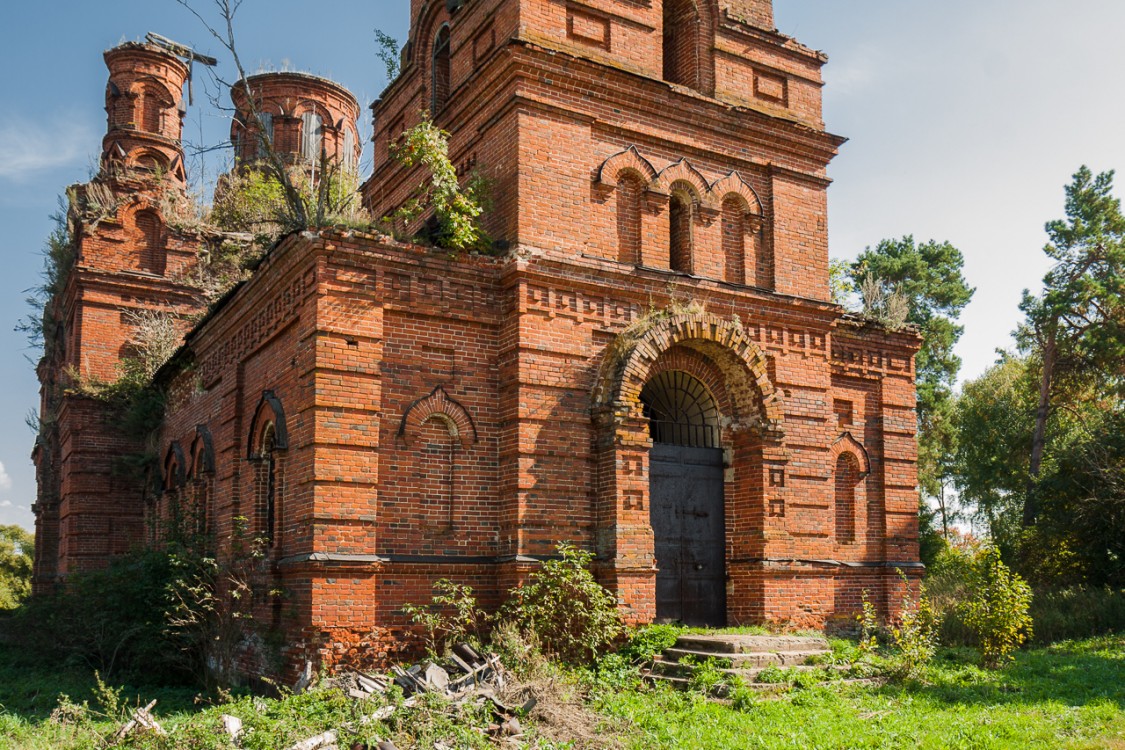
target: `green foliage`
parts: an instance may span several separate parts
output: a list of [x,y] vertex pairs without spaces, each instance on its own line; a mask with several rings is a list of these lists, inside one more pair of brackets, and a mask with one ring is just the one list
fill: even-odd
[[430,654],[436,658],[444,655],[454,643],[471,638],[476,640],[485,621],[485,615],[477,605],[477,601],[470,586],[456,583],[447,579],[440,579],[433,584],[435,593],[428,605],[404,604],[402,609],[415,625],[421,626],[426,634],[426,646]]
[[386,75],[388,83],[392,82],[398,77],[400,70],[400,52],[398,40],[379,29],[377,27],[374,31],[377,46],[376,55],[385,67]]
[[1051,425],[1064,422],[1074,426],[1068,434],[1051,433],[1052,455],[1045,461],[1040,483],[1040,521],[1025,534],[1024,554],[1020,564],[1023,570],[1040,572],[1036,585],[1058,587],[1079,585],[1125,587],[1125,405],[1121,400],[1089,393],[1076,407],[1058,411]]
[[896,622],[889,629],[891,641],[896,651],[891,661],[893,674],[900,678],[917,678],[933,657],[936,650],[939,620],[931,604],[924,595],[916,600],[908,593],[903,596],[901,609]]
[[829,279],[830,299],[835,303],[847,307],[851,307],[856,290],[855,284],[850,275],[851,266],[848,261],[832,258],[829,262]]
[[953,350],[964,329],[955,322],[976,291],[966,283],[962,273],[964,262],[962,253],[948,242],[931,241],[918,243],[909,235],[897,240],[884,240],[860,254],[852,266],[851,275],[854,282],[859,283],[866,277],[871,276],[894,288],[907,299],[909,310],[906,321],[920,326],[923,339],[922,348],[917,357],[917,376],[920,422],[942,401],[950,396],[961,362]]
[[939,623],[937,630],[940,642],[948,646],[977,646],[976,634],[965,623],[962,616],[963,604],[968,601],[972,593],[971,586],[979,547],[967,544],[946,544],[928,568],[923,585],[924,594],[934,613],[935,620]]
[[533,636],[547,654],[572,663],[589,663],[612,645],[625,632],[614,596],[596,582],[588,567],[594,555],[564,542],[557,547],[562,559],[547,560],[530,578],[528,582],[511,591],[509,600],[502,609],[499,619],[509,621]]
[[924,499],[920,499],[919,506],[919,558],[923,564],[929,567],[944,548],[947,536],[953,532],[953,528],[946,528],[939,508],[932,508]]
[[623,657],[634,663],[647,662],[652,661],[656,656],[674,645],[679,636],[684,632],[681,627],[670,624],[653,624],[630,630],[627,641],[617,652]]
[[205,539],[186,544],[173,541],[165,549],[171,574],[164,586],[163,635],[170,647],[178,649],[198,683],[211,689],[231,687],[239,678],[238,656],[247,638],[254,634],[270,636],[265,628],[254,623],[254,604],[261,602],[280,602],[285,595],[285,590],[270,588],[261,573],[269,548],[269,538],[249,533],[250,521],[244,516],[235,516],[229,552],[221,557],[206,552],[209,545]]
[[167,587],[175,575],[169,557],[163,551],[145,550],[115,558],[105,570],[74,573],[68,577],[66,585],[55,593],[34,597],[20,609],[9,624],[12,637],[25,648],[57,664],[85,665],[109,677],[151,673],[162,674],[168,680],[185,680],[189,675],[188,665],[180,652],[170,647],[164,636]]
[[30,595],[34,556],[34,536],[18,525],[0,525],[0,610],[8,610],[16,608]]
[[48,302],[64,289],[75,261],[76,251],[69,229],[67,216],[70,208],[69,197],[59,197],[59,209],[49,217],[54,225],[45,241],[41,252],[43,260],[39,284],[27,291],[26,303],[30,309],[28,314],[17,322],[14,330],[25,334],[32,348],[44,348],[45,352],[56,343],[54,339],[55,330],[59,322],[48,308]]
[[978,378],[965,384],[956,406],[955,427],[958,433],[955,461],[955,481],[963,502],[974,507],[979,518],[985,522],[992,540],[1004,550],[1013,550],[1018,546],[1019,520],[1027,478],[1028,453],[1034,422],[1034,397],[1033,376],[1028,361],[1022,358],[1006,356]]
[[1029,448],[1034,438],[1039,369],[1032,358],[1007,357],[973,382],[966,383],[956,406],[957,451],[955,464],[956,482],[963,502],[970,504],[1007,560],[1036,587],[1049,589],[1073,586],[1125,586],[1125,407],[1119,399],[1072,381],[1065,402],[1048,415],[1046,437],[1048,448],[1041,461],[1037,491],[1038,522],[1031,528],[1021,527],[1030,474]]
[[[1065,189],[1065,218],[1046,223],[1049,241],[1043,250],[1054,264],[1045,277],[1042,296],[1035,298],[1026,293],[1022,308],[1027,316],[1027,323],[1020,336],[1028,346],[1039,346],[1041,338],[1053,332],[1057,337],[1056,344],[1079,366],[1098,369],[1119,362],[1125,353],[1125,220],[1118,198],[1112,195],[1114,173],[1110,171],[1095,175],[1083,165]],[[1113,369],[1104,369],[1104,374],[1109,376]]]
[[236,170],[222,178],[216,188],[210,219],[212,223],[225,231],[250,233],[259,238],[259,244],[268,244],[288,223],[286,219],[286,201],[283,187],[277,179],[263,170],[253,169]]
[[1059,590],[1037,591],[1033,599],[1030,612],[1034,627],[1035,642],[1046,644],[1069,640],[1077,640],[1105,634],[1125,633],[1125,590],[1102,587],[1087,587],[1077,586]]
[[730,667],[729,662],[716,658],[709,658],[702,660],[689,659],[685,659],[684,663],[689,664],[693,667],[689,681],[690,689],[705,695],[711,695],[718,687],[728,685],[728,674],[722,670]]
[[392,157],[408,169],[421,165],[430,175],[428,183],[420,186],[411,200],[398,210],[390,221],[397,228],[409,224],[427,212],[433,210],[435,225],[427,238],[438,246],[454,250],[488,251],[490,242],[478,219],[487,207],[488,182],[479,176],[473,176],[463,188],[460,184],[456,170],[449,156],[449,134],[434,125],[425,112],[420,122],[405,132],[400,140],[392,145]]
[[211,545],[191,531],[166,529],[167,541],[159,547],[137,550],[113,559],[104,570],[72,573],[55,591],[34,597],[24,604],[8,622],[7,633],[30,653],[40,654],[43,660],[58,665],[84,665],[114,679],[158,675],[165,685],[192,682],[211,688],[226,687],[234,682],[238,652],[250,634],[269,635],[253,623],[253,604],[284,593],[266,589],[258,576],[267,541],[245,534],[246,519],[235,518],[236,533],[230,542],[230,555],[220,560],[202,551]]
[[962,361],[954,353],[954,349],[964,330],[956,321],[975,293],[963,277],[964,260],[960,251],[949,243],[933,241],[918,243],[909,235],[899,239],[884,240],[860,254],[851,266],[850,273],[853,282],[859,284],[864,301],[885,317],[891,316],[891,290],[902,298],[906,307],[905,322],[918,325],[924,342],[916,358],[919,432],[919,481],[924,496],[940,501],[947,529],[951,518],[944,491],[951,478],[956,433],[952,427],[952,393]]
[[[334,225],[363,226],[370,224],[370,218],[358,204],[358,176],[346,172],[331,164],[323,154],[320,165],[311,171],[306,166],[286,166],[284,182],[279,176],[279,172],[265,164],[247,165],[223,177],[216,188],[210,219],[215,226],[227,232],[248,233],[254,237],[253,245],[239,246],[237,265],[243,268],[249,267],[283,234],[308,228]],[[293,200],[301,202],[300,211],[294,211]]]
[[952,748],[1041,748],[1045,750],[1114,747],[1125,727],[1125,643],[1119,638],[1022,653],[1011,668],[1002,672],[984,671],[948,651],[939,655],[924,672],[925,679],[872,688],[835,685],[749,700],[739,706],[696,700],[689,694],[666,690],[606,692],[597,696],[601,713],[626,728],[618,735],[628,749],[679,748],[794,750],[813,748],[918,748],[929,750]]
[[[585,702],[599,713],[577,718],[573,712],[583,704],[559,704],[541,681],[534,686],[542,707],[564,716],[580,736],[543,737],[537,716],[522,717],[526,733],[517,744],[530,750],[561,750],[566,747],[683,748],[798,750],[813,748],[1087,748],[1114,747],[1125,728],[1125,639],[1114,636],[1021,652],[1013,666],[1002,672],[984,671],[968,661],[963,652],[944,651],[926,668],[923,680],[872,687],[842,685],[815,687],[762,697],[738,683],[731,687],[729,704],[701,699],[700,694],[631,685],[590,692]],[[115,701],[120,712],[159,697],[155,712],[169,735],[133,737],[121,746],[154,750],[228,750],[235,745],[220,731],[221,714],[241,718],[245,731],[239,745],[247,750],[286,748],[331,728],[339,733],[338,747],[373,746],[380,740],[390,740],[401,748],[451,747],[482,750],[494,746],[486,731],[491,711],[468,702],[462,708],[427,699],[380,722],[366,717],[399,698],[354,702],[333,688],[318,688],[299,695],[226,697],[216,702],[192,702],[190,692],[131,687],[107,679],[100,690],[92,674],[27,664],[15,650],[0,646],[0,744],[26,750],[84,750],[99,746],[121,723],[103,709]],[[780,678],[797,680],[789,670],[777,670]]]
[[1029,457],[1029,485],[1024,500],[1022,522],[1025,527],[1037,522],[1042,502],[1041,468],[1044,458],[1054,446],[1049,431],[1050,416],[1059,409],[1090,400],[1090,395],[1121,397],[1125,392],[1119,364],[1125,356],[1125,219],[1118,199],[1113,196],[1113,171],[1095,175],[1083,165],[1065,189],[1065,218],[1046,224],[1049,241],[1044,251],[1054,264],[1044,277],[1042,294],[1036,297],[1025,291],[1020,307],[1027,318],[1016,333],[1022,349],[1032,355],[1039,366],[1036,417]]
[[1011,572],[1001,559],[997,549],[990,547],[977,556],[970,581],[971,598],[962,605],[964,622],[976,633],[985,666],[995,669],[1011,661],[1013,652],[1032,635],[1032,622],[1029,612],[1032,599],[1031,589],[1019,575]]
[[866,589],[862,594],[861,612],[856,616],[860,627],[860,634],[858,649],[860,657],[875,653],[878,647],[878,637],[879,629],[878,614],[875,606],[869,599]]

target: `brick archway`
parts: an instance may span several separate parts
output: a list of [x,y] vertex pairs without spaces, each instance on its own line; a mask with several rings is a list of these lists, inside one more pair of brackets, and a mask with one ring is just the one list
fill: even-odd
[[[650,482],[649,465],[652,442],[640,397],[646,382],[671,366],[701,375],[722,402],[724,439],[729,479],[724,490],[727,520],[726,553],[733,579],[737,562],[762,556],[763,532],[777,477],[785,475],[786,454],[782,442],[782,403],[770,380],[766,357],[736,323],[702,311],[649,316],[623,332],[605,352],[593,396],[598,476],[595,518],[599,573],[604,583],[615,591],[628,619],[646,623],[655,617],[655,558],[649,499]],[[758,604],[750,590],[741,590],[733,597],[728,591],[727,612],[732,621],[746,621],[753,616]]]
[[740,325],[707,312],[689,312],[642,319],[621,334],[607,352],[603,360],[593,398],[594,414],[610,410],[619,419],[641,416],[640,393],[653,371],[653,367],[665,352],[679,345],[696,351],[714,363],[723,375],[732,401],[732,429],[755,429],[767,432],[779,431],[783,419],[780,399],[769,378],[766,358],[760,349],[745,333]]

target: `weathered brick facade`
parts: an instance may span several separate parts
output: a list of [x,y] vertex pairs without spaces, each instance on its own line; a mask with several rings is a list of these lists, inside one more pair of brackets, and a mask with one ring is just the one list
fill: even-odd
[[[825,169],[843,140],[826,132],[821,118],[822,56],[773,31],[771,0],[558,3],[547,0],[411,0],[413,24],[400,75],[373,106],[375,165],[361,192],[376,216],[400,207],[424,176],[389,158],[388,145],[427,111],[450,135],[454,163],[490,178],[495,206],[485,218],[497,252],[492,256],[455,255],[359,232],[323,230],[290,235],[276,245],[250,279],[191,331],[174,365],[161,373],[170,397],[160,437],[164,490],[149,516],[166,515],[169,503],[196,507],[225,553],[238,517],[270,541],[259,574],[285,595],[280,603],[261,602],[258,620],[282,631],[286,660],[380,658],[394,645],[385,633],[405,626],[402,603],[427,601],[436,578],[464,580],[492,604],[565,540],[597,552],[597,573],[635,623],[662,617],[654,527],[652,453],[658,420],[652,394],[660,383],[687,383],[702,405],[698,416],[679,415],[669,434],[707,434],[694,446],[721,454],[719,508],[722,620],[817,626],[855,615],[865,590],[883,610],[894,609],[900,569],[918,580],[914,368],[917,336],[863,325],[829,301]],[[103,479],[77,491],[73,478],[89,465],[75,447],[39,451],[39,576],[43,580],[75,568],[67,549],[84,547],[90,535],[66,523],[80,504],[92,524],[127,517],[129,534],[138,534],[143,487],[118,510],[98,505],[109,495]],[[99,307],[85,301],[97,284],[79,272],[70,304],[83,318],[127,303],[191,306],[166,272],[141,299],[130,263],[145,263],[131,240],[111,245],[88,239],[81,258],[110,257],[107,281],[128,289]],[[115,451],[84,398],[68,398],[59,417],[61,447],[85,434],[102,457]],[[73,363],[99,362],[107,377],[126,333],[107,329],[67,347]],[[334,128],[351,128],[355,120],[337,86],[320,83],[301,95],[330,109]],[[290,108],[291,136],[274,137],[285,151],[299,151],[301,114]],[[181,262],[178,248],[193,237],[167,234],[167,268]],[[63,370],[54,362],[40,370],[46,385]],[[92,565],[118,550],[97,548]],[[116,219],[127,238],[136,221]]]

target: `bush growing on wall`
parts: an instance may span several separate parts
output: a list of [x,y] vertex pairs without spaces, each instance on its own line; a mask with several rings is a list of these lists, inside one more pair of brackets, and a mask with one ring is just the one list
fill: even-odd
[[546,653],[572,663],[585,663],[593,660],[623,634],[624,629],[614,596],[596,582],[588,567],[594,555],[564,542],[558,548],[561,558],[545,562],[541,568],[531,575],[529,582],[513,590],[500,615],[500,619],[510,621],[535,638]]

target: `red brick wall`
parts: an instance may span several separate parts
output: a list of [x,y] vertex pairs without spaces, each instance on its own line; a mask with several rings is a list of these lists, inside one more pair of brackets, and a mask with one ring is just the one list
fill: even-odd
[[[493,179],[495,206],[485,223],[501,244],[496,257],[458,256],[369,234],[325,230],[292,235],[273,248],[253,277],[190,335],[180,369],[163,375],[170,399],[159,442],[162,457],[185,456],[184,485],[171,481],[149,518],[168,517],[170,505],[202,502],[221,557],[235,563],[246,544],[236,519],[246,517],[251,536],[269,529],[263,435],[275,434],[273,536],[251,575],[264,594],[254,600],[255,628],[280,634],[243,653],[242,669],[259,674],[282,662],[365,663],[390,657],[408,624],[401,605],[429,601],[433,581],[444,576],[470,584],[489,607],[565,540],[597,552],[596,570],[634,623],[656,616],[653,531],[649,516],[649,434],[639,398],[646,381],[665,370],[687,371],[707,386],[722,413],[728,617],[732,623],[771,621],[813,627],[853,617],[865,591],[887,613],[901,600],[896,566],[918,578],[913,333],[881,331],[846,316],[828,300],[826,168],[841,142],[820,124],[820,68],[825,58],[773,32],[770,3],[752,0],[722,4],[695,89],[663,82],[661,7],[593,1],[582,7],[539,0],[485,0],[449,13],[446,3],[414,1],[415,18],[401,76],[374,106],[376,169],[363,188],[366,204],[381,215],[402,204],[425,175],[390,162],[387,145],[432,101],[432,38],[448,22],[451,36],[449,99],[435,121],[451,131],[451,156],[463,171],[474,167]],[[187,247],[170,240],[165,277],[143,271],[135,214],[125,213],[83,242],[86,271],[74,291],[75,363],[111,373],[127,333],[111,313],[127,299],[141,306],[192,305],[166,276],[189,260]],[[58,508],[84,503],[93,521],[103,487],[90,479],[79,494],[64,468]],[[75,403],[58,446],[65,466],[87,433],[97,444],[106,427],[83,431]],[[838,462],[854,465],[849,507],[837,504]],[[78,522],[43,505],[41,533]],[[686,197],[682,223],[672,221],[672,194]],[[855,534],[837,534],[845,510]],[[676,227],[684,257],[671,257]],[[62,531],[63,547],[83,538]],[[289,150],[299,133],[278,139]],[[54,455],[42,450],[41,474]],[[350,114],[342,93],[333,105]],[[214,459],[200,463],[205,442]]]
[[[350,92],[332,81],[308,74],[291,72],[275,72],[248,76],[247,83],[254,96],[254,105],[260,115],[269,115],[274,130],[269,134],[274,151],[295,161],[302,160],[301,149],[304,132],[303,117],[307,112],[321,117],[323,151],[330,162],[349,163],[344,144],[351,144],[351,164],[358,165],[362,144],[357,134],[358,102]],[[259,130],[246,97],[246,89],[240,85],[231,88],[231,98],[238,115],[232,122],[231,137],[237,148],[236,157],[243,162],[255,162],[259,154]]]

